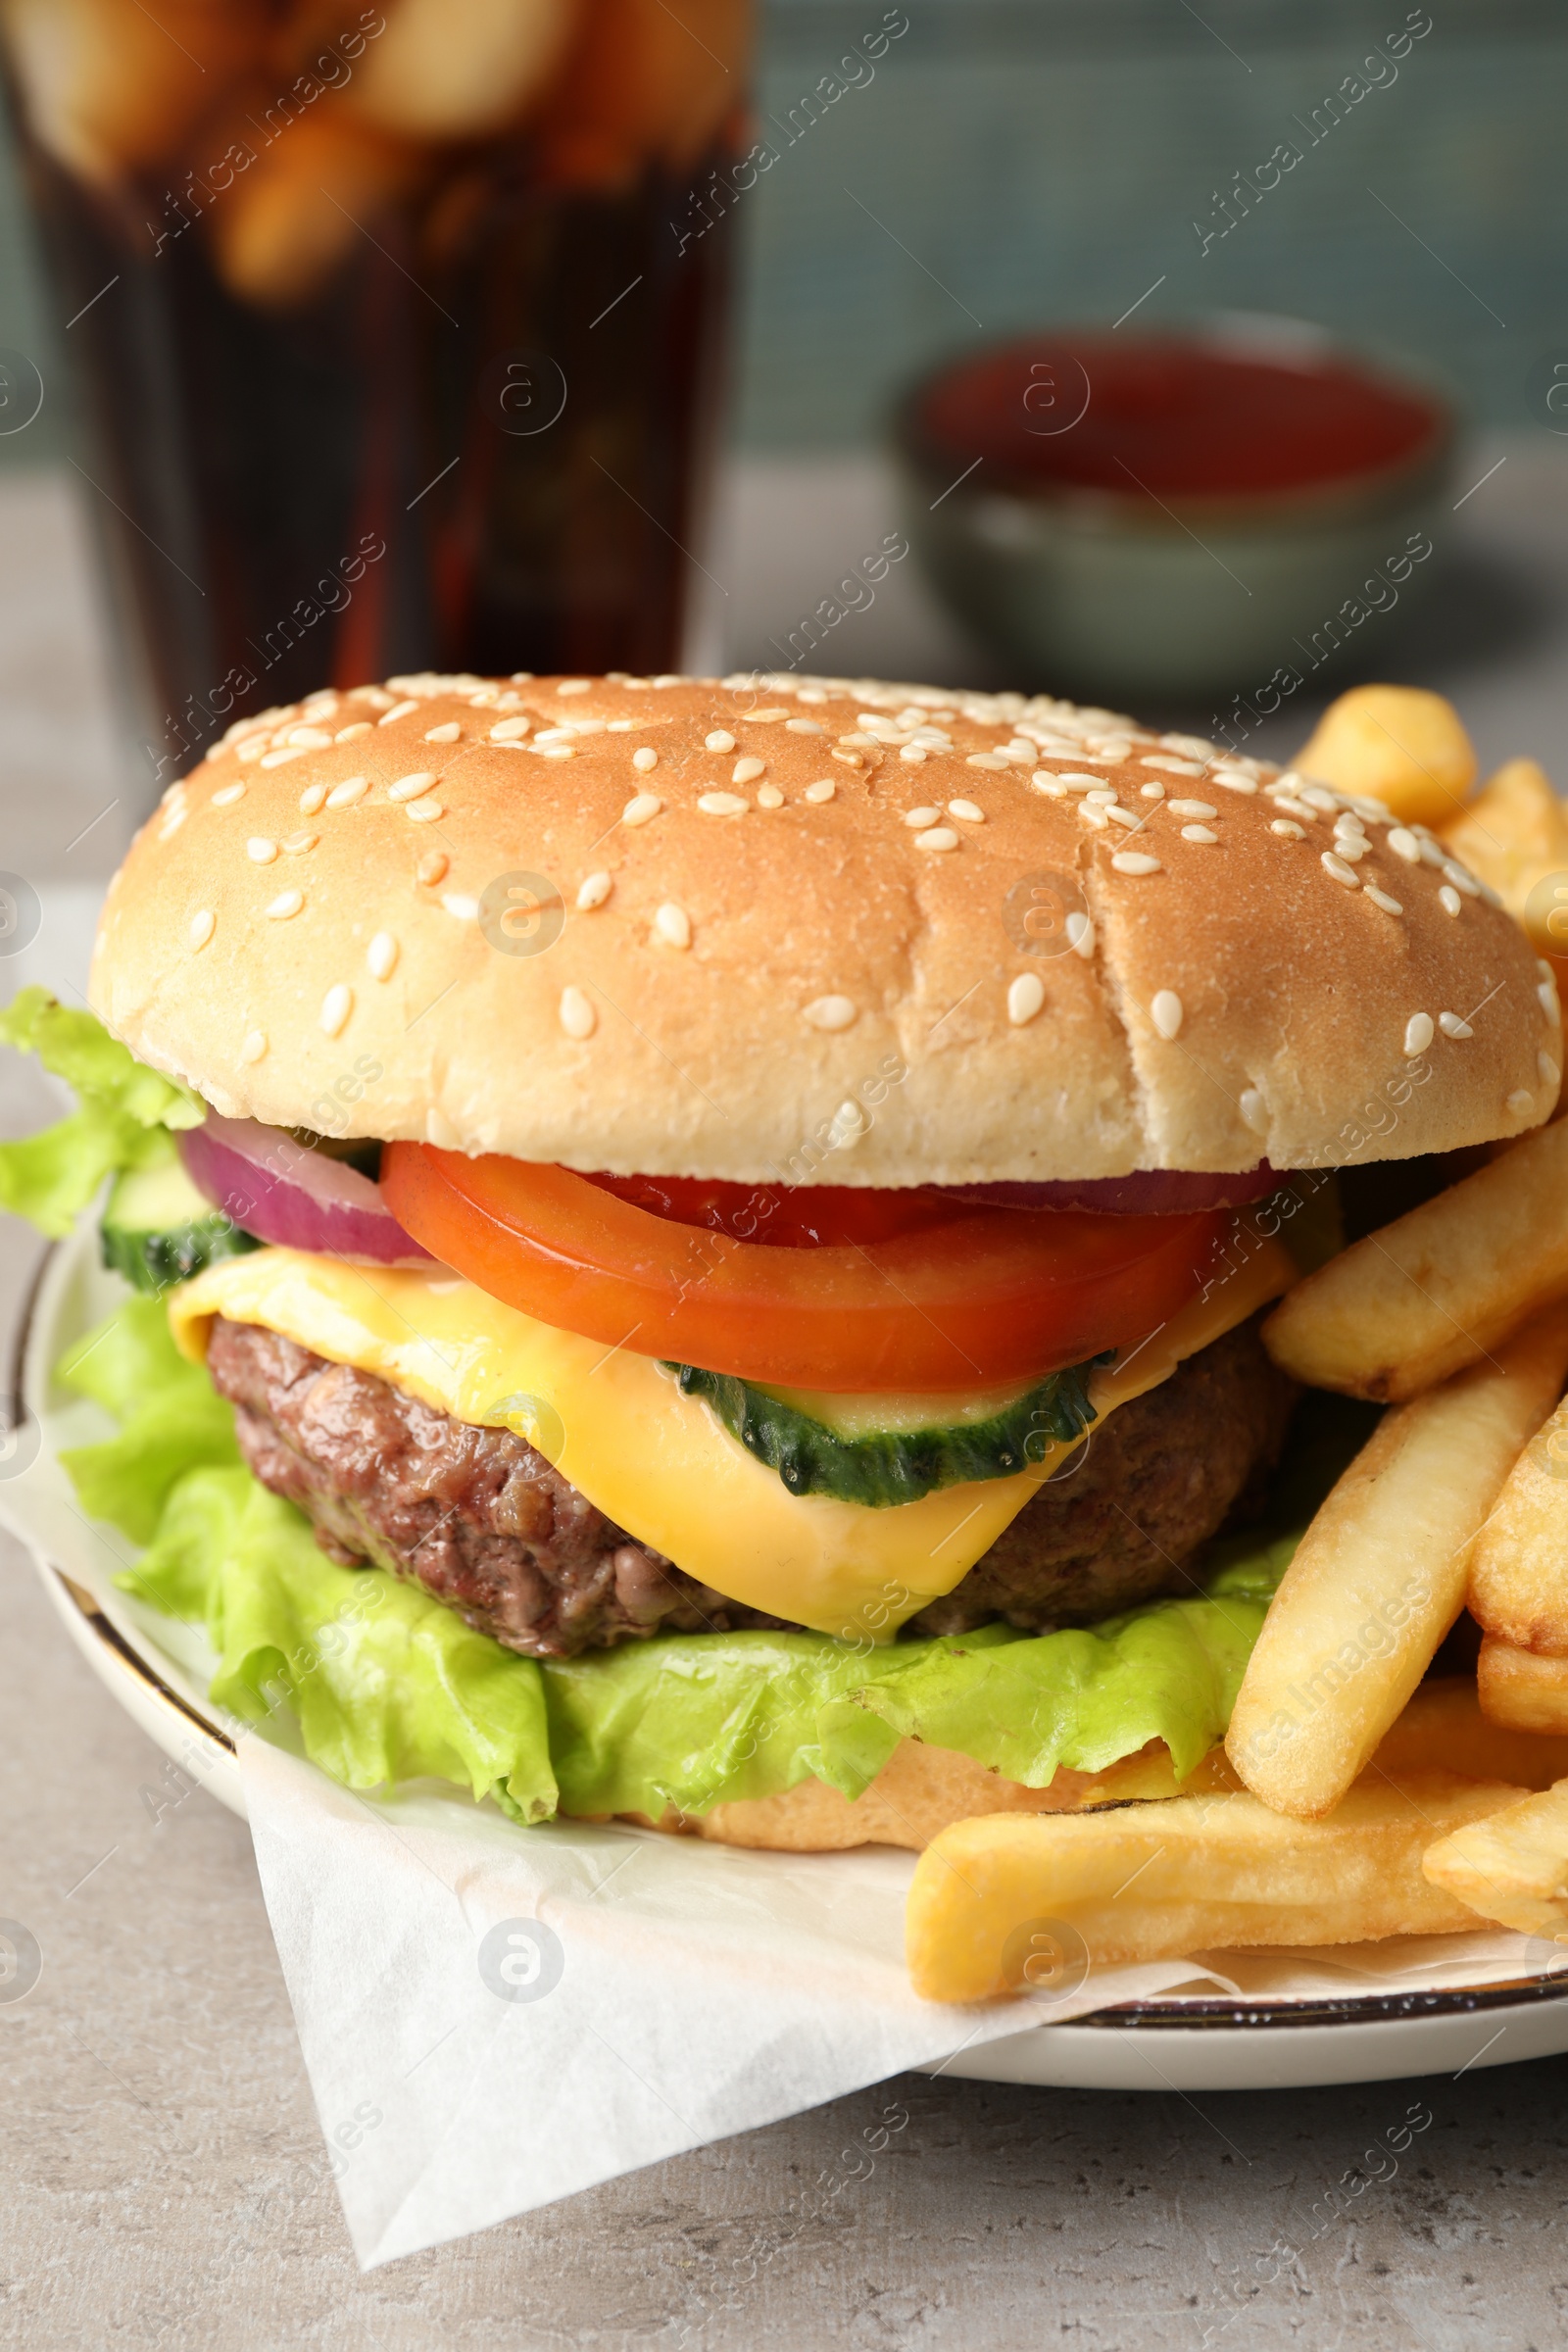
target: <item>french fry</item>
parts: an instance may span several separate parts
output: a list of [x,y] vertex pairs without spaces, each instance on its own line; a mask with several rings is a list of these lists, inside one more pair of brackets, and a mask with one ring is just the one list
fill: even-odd
[[[1511,913],[1523,920],[1532,890],[1544,876],[1568,871],[1568,813],[1537,760],[1519,757],[1500,767],[1471,803],[1439,830],[1455,858],[1498,893]],[[1568,951],[1568,907],[1566,904],[1557,916],[1562,928],[1554,930],[1546,923],[1531,926],[1541,953]]]
[[1275,1809],[1303,1818],[1320,1818],[1336,1806],[1399,1715],[1464,1601],[1471,1546],[1521,1448],[1552,1408],[1568,1368],[1568,1313],[1558,1309],[1526,1328],[1499,1356],[1389,1414],[1333,1490],[1304,1536],[1271,1604],[1243,1679],[1226,1739],[1226,1750],[1244,1783]]
[[1402,820],[1437,825],[1455,815],[1476,774],[1476,756],[1457,713],[1444,697],[1423,689],[1366,684],[1342,695],[1324,713],[1310,739],[1292,762],[1295,768],[1340,791],[1376,797]]
[[1379,1745],[1364,1777],[1382,1773],[1396,1782],[1429,1771],[1445,1771],[1479,1781],[1506,1781],[1531,1789],[1544,1789],[1568,1776],[1568,1707],[1556,1737],[1549,1727],[1513,1727],[1493,1720],[1483,1710],[1476,1682],[1466,1677],[1440,1677],[1422,1683]]
[[1568,1944],[1568,1783],[1564,1783],[1449,1833],[1426,1850],[1422,1867],[1428,1879],[1484,1917],[1530,1935]]
[[[1423,1876],[1422,1855],[1435,1838],[1501,1810],[1524,1792],[1505,1783],[1477,1783],[1435,1772],[1397,1784],[1368,1776],[1328,1820],[1306,1824],[1284,1819],[1248,1793],[1179,1798],[1096,1813],[984,1816],[946,1829],[918,1859],[906,1901],[906,1957],[915,1991],[929,2000],[968,2001],[1078,1980],[1094,1965],[1175,1957],[1213,1947],[1336,1943],[1398,1935],[1458,1933],[1475,1925],[1469,1905]],[[1052,1973],[1043,1983],[1036,1964],[1043,1955]]]
[[1487,1634],[1516,1648],[1568,1659],[1568,1405],[1559,1405],[1521,1452],[1474,1547],[1470,1570],[1469,1608]]
[[1568,1658],[1544,1655],[1489,1637],[1483,1641],[1477,1667],[1478,1701],[1483,1711],[1494,1724],[1527,1733],[1568,1735]]
[[1306,1384],[1381,1401],[1403,1401],[1486,1355],[1543,1304],[1568,1293],[1568,1122],[1528,1134],[1493,1162],[1340,1253],[1290,1291],[1263,1327],[1264,1343],[1280,1367]]

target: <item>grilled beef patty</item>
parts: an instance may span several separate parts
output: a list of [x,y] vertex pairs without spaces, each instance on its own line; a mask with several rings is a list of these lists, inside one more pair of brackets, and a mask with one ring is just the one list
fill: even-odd
[[[264,1328],[217,1319],[207,1362],[217,1389],[235,1403],[237,1440],[255,1476],[309,1514],[323,1551],[342,1565],[376,1564],[423,1587],[471,1625],[524,1655],[563,1657],[664,1629],[721,1631],[785,1623],[723,1598],[613,1524],[518,1436],[458,1421],[376,1377],[325,1359]],[[1190,1359],[1161,1386],[1119,1409],[1036,1494],[953,1592],[912,1619],[911,1631],[952,1634],[998,1615],[1027,1630],[1094,1619],[1187,1586],[1186,1565],[1276,1456],[1293,1392],[1263,1351],[1253,1319]]]

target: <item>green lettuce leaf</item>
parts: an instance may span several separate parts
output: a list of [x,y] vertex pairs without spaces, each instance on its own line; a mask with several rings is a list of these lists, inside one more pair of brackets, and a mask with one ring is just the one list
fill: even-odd
[[64,1007],[41,987],[23,990],[0,1014],[0,1043],[37,1054],[43,1067],[73,1085],[81,1107],[41,1134],[0,1147],[0,1206],[25,1217],[51,1238],[64,1238],[107,1176],[172,1156],[171,1130],[198,1126],[206,1115],[205,1105],[186,1088],[138,1062],[90,1013]]
[[211,1691],[233,1714],[259,1723],[282,1705],[296,1715],[307,1754],[356,1789],[430,1775],[493,1797],[519,1822],[547,1819],[561,1800],[572,1813],[702,1813],[719,1801],[773,1795],[814,1776],[854,1798],[907,1736],[958,1750],[1013,1780],[1044,1787],[1059,1767],[1096,1771],[1160,1738],[1184,1776],[1221,1737],[1269,1598],[1296,1545],[1294,1535],[1233,1539],[1201,1592],[1129,1611],[1094,1627],[1034,1637],[996,1623],[960,1637],[905,1641],[866,1650],[810,1633],[668,1634],[563,1661],[536,1662],[511,1653],[417,1589],[376,1569],[343,1569],[326,1560],[302,1514],[262,1488],[238,1460],[228,1407],[172,1348],[159,1301],[136,1298],[69,1354],[61,1378],[124,1420],[119,1438],[63,1456],[86,1507],[148,1546],[120,1584],[162,1610],[205,1628],[219,1661]]

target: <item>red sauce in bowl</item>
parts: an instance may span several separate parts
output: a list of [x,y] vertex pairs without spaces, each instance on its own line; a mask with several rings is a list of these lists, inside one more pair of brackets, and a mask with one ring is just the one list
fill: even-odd
[[1441,400],[1337,353],[1270,355],[1194,336],[1148,334],[1134,338],[1105,333],[1023,339],[959,362],[917,389],[905,413],[911,439],[932,466],[956,473],[977,459],[986,461],[986,484],[1032,491],[1086,491],[1184,501],[1288,498],[1415,468],[1431,458],[1446,438],[1449,419]]

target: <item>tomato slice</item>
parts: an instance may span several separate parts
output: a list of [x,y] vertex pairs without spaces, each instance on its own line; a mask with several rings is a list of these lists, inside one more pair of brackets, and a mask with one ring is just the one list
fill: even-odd
[[595,1174],[584,1180],[654,1214],[689,1226],[705,1227],[759,1246],[792,1248],[869,1244],[953,1221],[966,1213],[966,1205],[934,1188],[876,1189],[824,1186],[749,1186],[721,1180]]
[[394,1215],[421,1245],[492,1296],[555,1325],[616,1346],[763,1382],[828,1391],[938,1393],[1036,1379],[1105,1349],[1134,1347],[1187,1301],[1228,1212],[1140,1216],[980,1208],[872,1242],[779,1250],[652,1213],[603,1185],[560,1167],[492,1155],[470,1159],[424,1144],[393,1143],[383,1156],[381,1185]]

